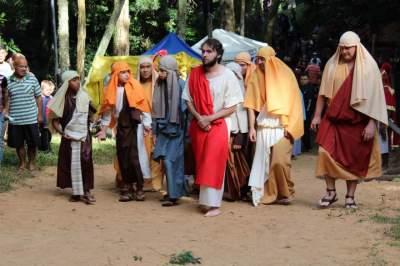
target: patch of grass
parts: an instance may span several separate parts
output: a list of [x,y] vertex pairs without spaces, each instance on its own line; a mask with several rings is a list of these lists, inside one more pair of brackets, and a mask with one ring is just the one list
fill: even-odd
[[170,259],[169,262],[171,264],[179,265],[196,264],[201,264],[201,258],[199,257],[194,257],[192,252],[190,251],[184,251],[178,254],[173,254]]
[[144,259],[140,256],[135,255],[134,257],[133,255],[133,260],[136,261],[142,262],[142,259]]
[[374,243],[372,247],[368,255],[368,256],[371,260],[371,265],[376,266],[384,266],[388,265],[387,261],[383,258],[382,257],[378,248],[378,243]]
[[8,167],[2,166],[0,170],[0,193],[5,192],[12,190],[13,186],[15,183],[19,183],[21,182],[27,178],[31,178],[32,177],[29,173],[25,172],[21,174],[17,174],[15,168],[16,167]]
[[390,226],[389,228],[385,230],[385,235],[389,236],[390,237],[394,240],[396,241],[400,241],[400,215],[396,217],[390,217],[382,215],[376,214],[370,218],[372,220],[378,223],[386,224],[390,224]]
[[394,241],[396,242],[392,242],[390,245],[390,246],[400,248],[400,241]]
[[[0,172],[0,193],[3,192],[10,191],[14,184],[18,183],[31,176],[28,172],[18,176],[17,172],[18,159],[15,150],[6,146],[5,146],[4,155],[2,165]],[[92,144],[93,154],[93,164],[109,164],[113,162],[113,159],[116,153],[115,144],[115,140],[109,139],[100,142],[93,138]],[[56,166],[58,161],[58,152],[61,140],[60,136],[55,135],[57,136],[53,136],[51,145],[52,149],[52,152],[47,152],[38,151],[37,158],[37,167],[42,168],[48,166]]]

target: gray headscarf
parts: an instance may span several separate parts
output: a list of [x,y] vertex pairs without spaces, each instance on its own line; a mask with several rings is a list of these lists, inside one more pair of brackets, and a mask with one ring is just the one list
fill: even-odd
[[166,114],[166,106],[168,106],[170,117],[169,121],[172,123],[179,123],[179,117],[180,109],[179,111],[180,97],[181,97],[180,92],[179,78],[178,69],[178,65],[176,59],[172,56],[168,55],[160,58],[159,64],[159,68],[167,72],[168,74],[166,80],[162,80],[158,78],[155,86],[153,95],[152,112],[152,117],[156,119],[161,119],[165,118]]

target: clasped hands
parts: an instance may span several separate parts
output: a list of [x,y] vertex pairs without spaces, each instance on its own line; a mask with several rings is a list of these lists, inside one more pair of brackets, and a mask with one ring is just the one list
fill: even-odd
[[211,125],[212,121],[210,117],[211,116],[199,116],[198,120],[197,118],[197,123],[200,128],[204,131],[209,131],[211,129]]

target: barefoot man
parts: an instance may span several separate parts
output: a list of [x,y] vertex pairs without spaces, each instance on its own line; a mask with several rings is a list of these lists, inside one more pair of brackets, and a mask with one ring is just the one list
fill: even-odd
[[188,107],[194,118],[191,123],[189,131],[192,140],[192,144],[195,157],[195,170],[196,182],[200,187],[199,204],[207,208],[206,217],[219,215],[223,192],[224,175],[228,156],[229,124],[229,116],[236,111],[236,105],[244,101],[239,83],[232,71],[220,64],[223,53],[223,46],[217,39],[208,39],[201,45],[203,65],[193,69],[191,73],[182,96],[183,99],[187,101]]
[[[16,149],[19,161],[19,170],[24,170],[26,167],[30,170],[36,170],[36,153],[39,142],[39,128],[38,123],[42,123],[42,108],[41,89],[37,79],[32,73],[28,72],[28,63],[25,57],[21,56],[16,58],[14,62],[15,72],[9,79],[8,90],[8,105],[5,109],[9,112],[8,143],[9,146]],[[28,164],[26,164],[26,153],[28,156]],[[27,152],[26,152],[25,143],[27,146]]]

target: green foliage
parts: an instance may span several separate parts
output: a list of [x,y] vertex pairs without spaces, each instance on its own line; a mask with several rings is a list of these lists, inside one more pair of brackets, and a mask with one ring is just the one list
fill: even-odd
[[196,264],[201,264],[201,258],[199,257],[194,257],[192,252],[190,251],[184,251],[178,254],[173,254],[170,259],[169,262],[171,264],[179,265]]
[[134,257],[133,255],[133,260],[136,261],[142,262],[142,258],[143,260],[142,256],[135,255]]
[[[5,147],[4,153],[4,157],[0,173],[0,192],[10,191],[13,187],[13,184],[21,182],[32,175],[26,172],[20,175],[16,173],[18,163],[18,159],[14,149],[9,148]],[[94,139],[92,143],[93,155],[93,162],[96,164],[111,164],[115,155],[115,140],[109,139],[100,142]],[[56,166],[58,161],[58,151],[60,143],[60,136],[53,136],[51,146],[53,152],[47,153],[39,151],[37,155],[37,167],[42,168],[48,166]]]
[[375,215],[371,217],[371,220],[376,222],[379,223],[386,224],[390,224],[391,226],[385,230],[385,234],[390,237],[394,240],[396,241],[400,241],[400,215],[393,217],[384,216],[384,215],[375,214]]

